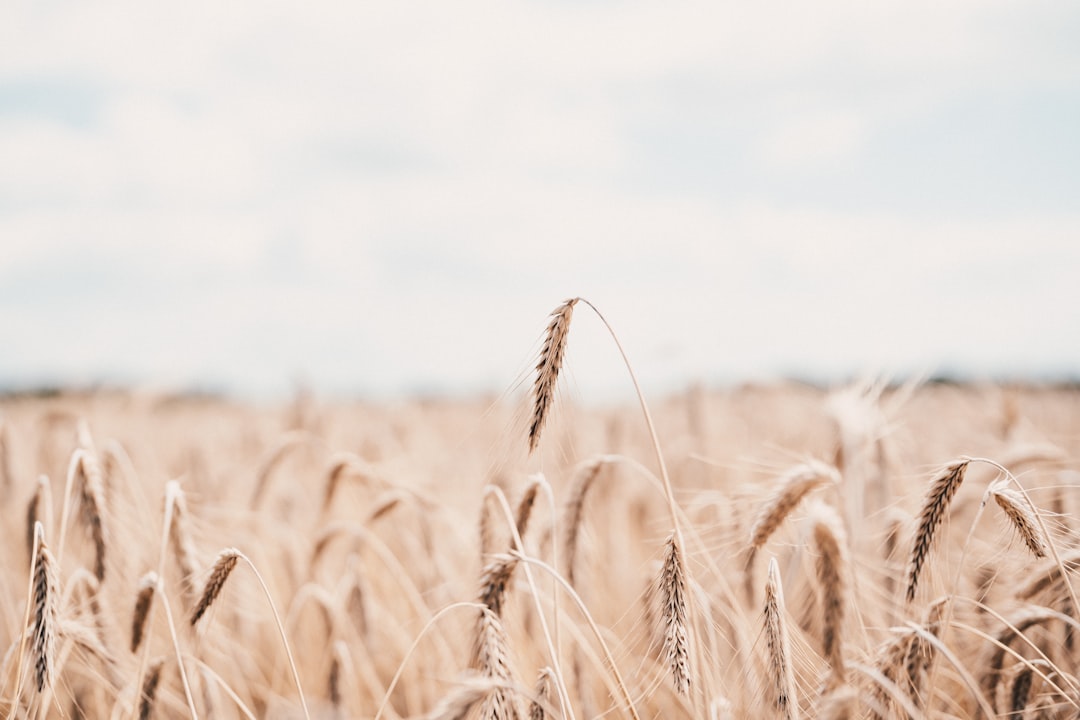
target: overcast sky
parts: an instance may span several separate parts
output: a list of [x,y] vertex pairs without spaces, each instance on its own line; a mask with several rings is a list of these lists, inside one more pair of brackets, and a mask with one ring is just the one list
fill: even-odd
[[[0,385],[108,381],[167,387],[211,386],[257,396],[285,395],[300,378],[321,393],[504,390],[522,378],[551,310],[568,295],[584,295],[606,313],[647,385],[658,389],[790,374],[828,378],[866,371],[1077,375],[1080,357],[1080,5],[1074,2],[639,2],[372,2],[15,2],[0,5]],[[626,386],[601,325],[578,312],[567,359],[579,390]]]

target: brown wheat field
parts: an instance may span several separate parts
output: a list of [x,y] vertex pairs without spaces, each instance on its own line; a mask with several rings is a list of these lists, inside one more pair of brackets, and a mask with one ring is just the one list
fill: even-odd
[[1074,718],[1080,716],[1077,604],[1080,394],[1075,388],[931,383],[818,388],[792,383],[684,393],[616,407],[581,407],[558,389],[560,367],[573,364],[569,305],[554,314],[534,377],[503,399],[339,403],[299,394],[290,404],[262,407],[219,399],[118,391],[9,398],[0,402],[0,482],[5,540],[0,585],[0,707],[9,718],[646,718]]

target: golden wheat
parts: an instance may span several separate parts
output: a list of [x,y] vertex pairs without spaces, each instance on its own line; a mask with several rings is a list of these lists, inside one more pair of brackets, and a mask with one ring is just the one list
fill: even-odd
[[907,602],[913,602],[921,572],[934,541],[937,528],[945,518],[951,501],[963,481],[969,461],[961,460],[950,465],[931,482],[919,518],[919,524],[912,546],[906,593]]
[[534,451],[538,443],[549,412],[563,360],[573,311],[578,299],[572,298],[567,300],[552,313],[536,368],[536,375],[533,388],[533,409],[528,434],[529,453]]
[[772,557],[769,564],[765,588],[764,625],[768,658],[768,670],[776,710],[784,720],[797,720],[799,716],[799,703],[796,693],[791,651],[786,619],[783,592],[776,560]]
[[665,630],[664,644],[676,691],[683,695],[688,695],[690,691],[691,676],[689,656],[689,634],[687,625],[686,583],[681,554],[673,532],[665,544],[665,560],[660,582],[660,593],[663,600],[663,614]]
[[[315,718],[550,720],[677,718],[751,720],[758,718],[1073,717],[1080,702],[1075,631],[1080,628],[1072,590],[1080,565],[1080,538],[1072,513],[1080,440],[1070,432],[1080,424],[1074,390],[1014,390],[1016,419],[1007,441],[1000,438],[998,389],[930,385],[901,391],[883,387],[875,398],[876,425],[846,427],[845,475],[827,464],[807,462],[768,484],[756,482],[761,467],[781,467],[792,458],[829,457],[836,447],[836,428],[820,422],[830,394],[807,386],[755,386],[668,396],[653,407],[670,471],[656,468],[652,438],[625,407],[576,409],[551,453],[513,452],[517,404],[430,399],[385,405],[326,403],[297,425],[292,407],[259,408],[223,401],[100,395],[0,402],[12,469],[3,519],[12,541],[0,577],[7,640],[0,672],[0,709],[5,716],[51,720],[62,717],[301,717],[309,710]],[[982,496],[965,491],[995,460],[955,460],[922,491],[909,480],[970,447],[1024,466],[1024,491],[1007,468]],[[774,557],[750,601],[738,589],[748,550]],[[862,483],[875,510],[852,522],[850,496]],[[487,526],[486,555],[477,563],[475,519],[479,503]],[[949,593],[923,607],[904,598],[939,584]],[[69,482],[52,518],[51,484],[44,472]],[[1010,552],[1001,541],[1005,525],[1024,542],[1024,552]],[[241,559],[261,586],[229,580]],[[244,547],[219,554],[212,568],[199,560],[206,547]],[[1033,452],[1039,437],[1053,438],[1060,452]],[[887,469],[876,431],[889,428]],[[192,631],[204,618],[214,610],[212,631]],[[106,441],[98,455],[89,428]],[[993,522],[979,522],[983,511],[1002,514]]]
[[232,548],[227,548],[219,553],[218,557],[213,566],[195,608],[191,614],[190,623],[193,627],[213,604],[222,590],[225,583],[238,562],[240,555],[238,551]]
[[33,609],[32,636],[33,640],[31,648],[34,665],[34,676],[38,693],[53,685],[56,665],[56,638],[58,618],[59,593],[56,561],[45,541],[44,528],[40,522],[35,524],[35,544],[36,550],[34,563],[32,605]]

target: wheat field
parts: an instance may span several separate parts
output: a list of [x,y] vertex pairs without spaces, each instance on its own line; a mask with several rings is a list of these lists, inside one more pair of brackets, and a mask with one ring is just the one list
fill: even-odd
[[1074,718],[1080,716],[1076,590],[1080,391],[1067,386],[856,383],[828,389],[790,383],[687,392],[621,407],[582,407],[559,391],[559,370],[573,361],[570,302],[552,315],[534,377],[507,397],[379,403],[317,401],[305,393],[278,407],[215,398],[112,391],[10,397],[0,402],[0,475],[5,541],[0,582],[0,707],[9,718],[568,718]]

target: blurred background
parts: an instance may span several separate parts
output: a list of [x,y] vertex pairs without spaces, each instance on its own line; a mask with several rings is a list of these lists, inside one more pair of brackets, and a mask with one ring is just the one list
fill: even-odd
[[[76,3],[4,2],[0,14],[0,389],[105,383],[278,398],[300,383],[323,395],[392,397],[408,393],[462,395],[511,389],[525,376],[551,310],[571,294],[590,298],[616,328],[648,391],[790,376],[830,383],[859,373],[950,374],[976,378],[1075,378],[1080,361],[1080,6],[1070,2],[853,2],[784,3],[549,1]],[[602,325],[579,307],[567,354],[575,393],[617,395],[630,389]]]

